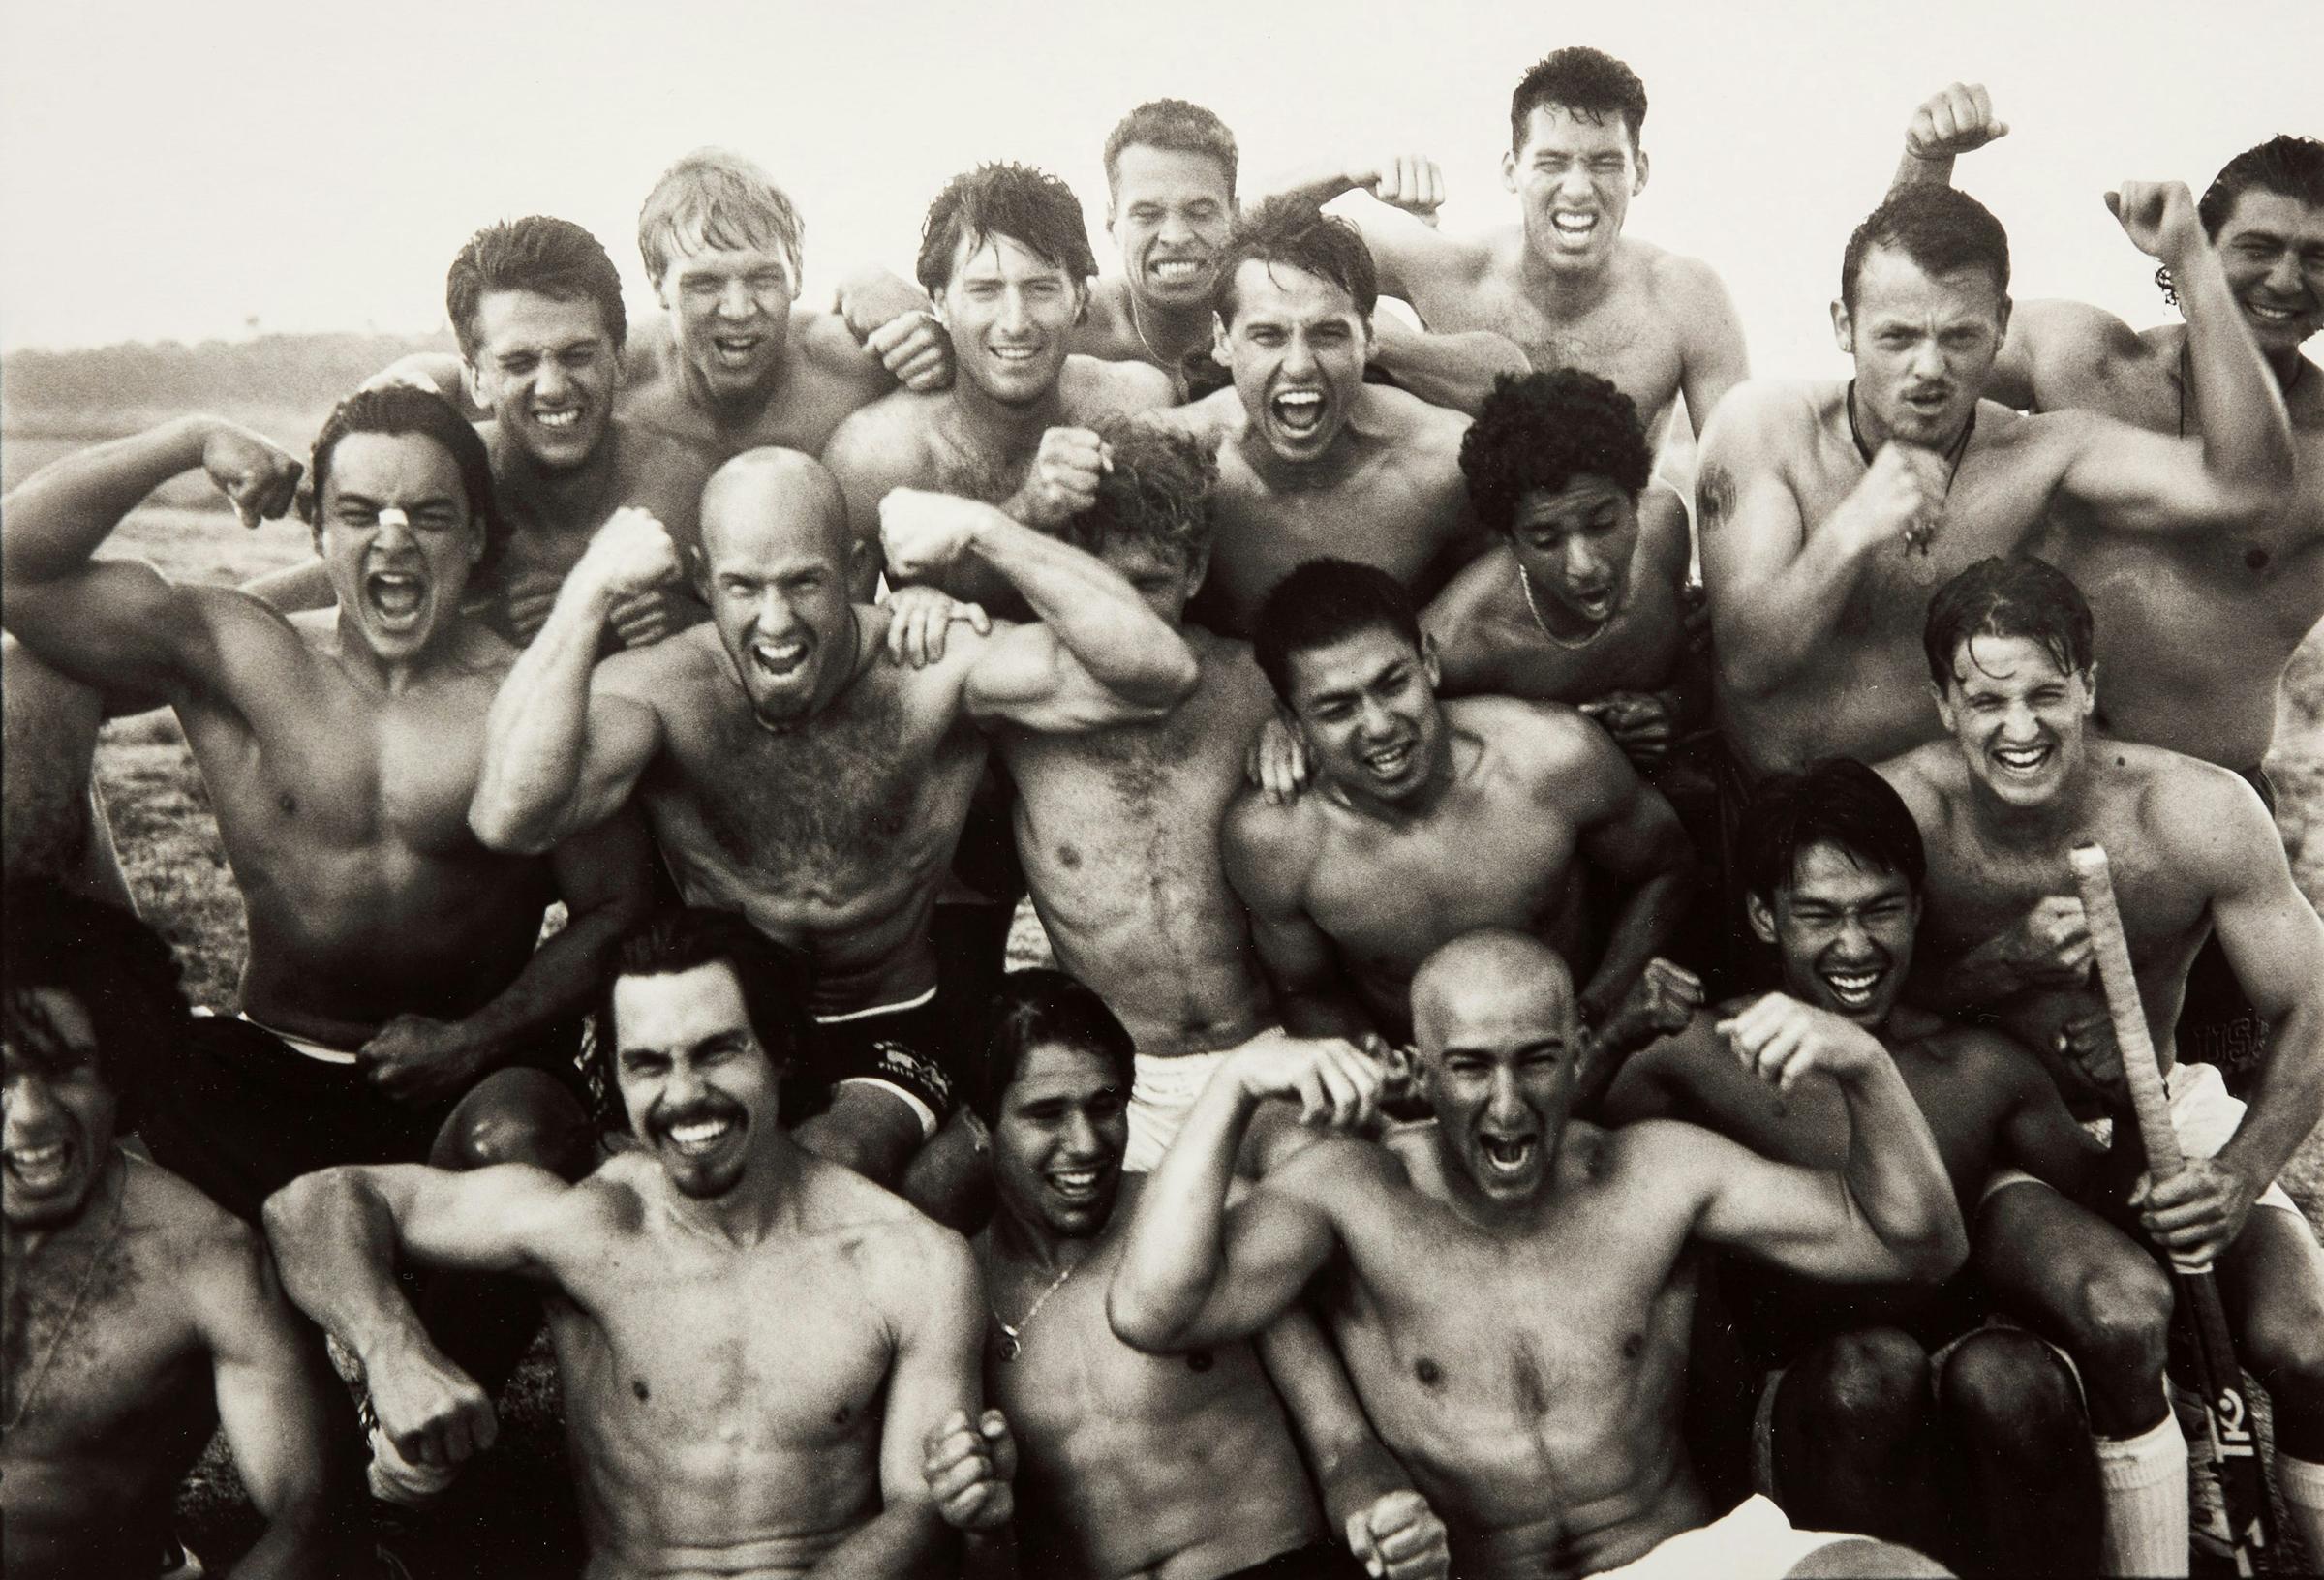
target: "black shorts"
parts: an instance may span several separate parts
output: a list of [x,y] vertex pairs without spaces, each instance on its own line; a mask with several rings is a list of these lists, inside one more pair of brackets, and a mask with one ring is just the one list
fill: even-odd
[[814,1069],[806,1073],[808,1089],[790,1094],[806,1105],[794,1110],[805,1116],[827,1105],[831,1092],[845,1082],[864,1081],[883,1088],[909,1104],[920,1117],[924,1139],[932,1134],[961,1106],[963,1097],[962,1057],[956,1047],[957,1019],[946,993],[933,988],[924,996],[902,1005],[827,1018],[818,1017]]
[[1321,1540],[1282,1553],[1221,1578],[1224,1580],[1361,1580],[1367,1572],[1347,1548],[1331,1540]]
[[[229,1015],[195,1017],[181,1058],[169,1061],[168,1077],[144,1106],[137,1132],[157,1163],[185,1178],[229,1212],[255,1224],[266,1196],[305,1173],[335,1166],[424,1162],[462,1095],[423,1108],[407,1107],[376,1089],[357,1064],[333,1062],[302,1053],[266,1028]],[[588,1088],[567,1038],[547,1038],[515,1062],[556,1076],[587,1109]]]
[[[2248,1099],[2263,1057],[2271,1028],[2248,999],[2214,930],[2190,964],[2174,1036],[2175,1052],[2178,1058],[2217,1065],[2231,1095]],[[2277,799],[2272,783],[2262,769],[2254,768],[2240,775],[2255,789],[2272,816],[2277,813]]]

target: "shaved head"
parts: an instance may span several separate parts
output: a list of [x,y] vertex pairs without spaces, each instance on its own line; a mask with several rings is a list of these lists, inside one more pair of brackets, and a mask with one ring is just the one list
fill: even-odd
[[700,506],[700,525],[705,555],[716,562],[721,543],[752,526],[774,526],[794,546],[819,548],[843,564],[851,546],[843,498],[834,477],[817,460],[802,452],[771,446],[745,451],[722,464],[707,482]]
[[1466,933],[1439,947],[1417,970],[1410,990],[1415,1040],[1424,1054],[1468,1039],[1469,1034],[1486,1028],[1525,1027],[1569,1033],[1575,1029],[1575,994],[1568,966],[1554,950],[1532,936],[1512,930],[1486,929]]

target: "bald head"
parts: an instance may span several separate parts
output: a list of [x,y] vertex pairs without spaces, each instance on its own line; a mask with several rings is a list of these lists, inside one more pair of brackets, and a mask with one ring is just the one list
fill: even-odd
[[700,507],[700,525],[705,555],[715,565],[724,553],[743,548],[747,539],[753,553],[777,545],[793,554],[803,551],[820,553],[844,565],[851,545],[843,498],[834,477],[817,460],[802,452],[770,446],[745,451],[721,465],[707,483]]
[[1548,1032],[1569,1036],[1575,1028],[1574,990],[1568,966],[1554,950],[1530,935],[1502,928],[1470,932],[1442,945],[1423,961],[1412,981],[1411,1003],[1415,1039],[1424,1055],[1482,1040],[1487,1046],[1517,1035],[1520,1041]]

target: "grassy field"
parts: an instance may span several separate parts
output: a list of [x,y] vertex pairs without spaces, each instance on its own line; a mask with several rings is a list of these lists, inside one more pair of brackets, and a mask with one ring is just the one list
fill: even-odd
[[[210,815],[208,800],[172,718],[153,714],[107,724],[99,751],[99,775],[133,889],[144,913],[177,947],[196,1002],[230,1007],[244,943],[242,919]],[[579,1564],[570,1481],[563,1467],[556,1382],[544,1349],[536,1351],[504,1399],[504,1442],[465,1481],[455,1503],[410,1547],[415,1573],[476,1577],[571,1573]],[[173,576],[232,583],[291,562],[309,552],[305,529],[281,522],[246,533],[219,509],[199,476],[163,489],[123,527],[112,551],[146,558]],[[2288,690],[2272,771],[2283,792],[2282,824],[2304,888],[2312,900],[2324,896],[2324,626],[2305,649]],[[215,1573],[255,1535],[255,1522],[225,1454],[214,1444],[180,1504],[184,1534],[210,1559]],[[10,484],[58,454],[140,424],[134,412],[95,432],[59,420],[20,424],[12,411],[0,467]],[[2324,1227],[2324,1134],[2298,1157],[2285,1184]],[[312,411],[258,410],[235,413],[296,449],[317,420]],[[1011,955],[1022,964],[1046,956],[1046,944],[1028,908],[1020,918]]]

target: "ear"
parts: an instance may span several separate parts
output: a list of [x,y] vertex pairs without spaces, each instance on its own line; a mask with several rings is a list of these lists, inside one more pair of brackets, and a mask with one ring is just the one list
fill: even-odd
[[1199,591],[1205,581],[1211,555],[1211,544],[1207,542],[1187,558],[1187,569],[1191,590]]
[[1077,285],[1076,289],[1078,305],[1073,322],[1076,327],[1086,326],[1089,317],[1092,293],[1089,280],[1084,280]]
[[847,569],[850,585],[857,585],[872,564],[873,548],[871,542],[861,537],[854,537],[851,541],[847,553]]
[[1830,303],[1830,317],[1837,348],[1843,354],[1853,355],[1853,341],[1852,324],[1849,312],[1843,301],[1836,299]]
[[2000,301],[2000,335],[2005,341],[2014,304],[2011,298],[2004,292]]
[[1649,158],[1643,149],[1637,149],[1635,158],[1635,174],[1633,188],[1633,196],[1641,194],[1648,182],[1650,167]]
[[493,402],[487,396],[478,368],[472,360],[464,358],[462,364],[462,378],[465,390],[471,404],[478,410],[489,411],[494,410]]
[[1506,151],[1501,158],[1501,179],[1505,190],[1514,194],[1517,189],[1516,173],[1517,169],[1515,151]]
[[1441,688],[1441,657],[1438,645],[1433,635],[1423,629],[1421,644],[1421,655],[1424,673],[1428,681],[1432,693]]
[[1949,735],[1955,731],[1955,718],[1954,710],[1948,698],[1947,689],[1931,683],[1930,691],[1943,729]]
[[1116,216],[1114,202],[1110,197],[1106,212],[1104,228],[1109,238],[1114,238],[1116,228]]
[[2087,719],[2095,714],[2095,701],[2097,693],[2096,683],[2097,664],[2095,658],[2082,674],[2086,693],[2082,715]]
[[1233,358],[1231,340],[1226,322],[1218,313],[1214,312],[1212,316],[1213,334],[1212,356],[1222,366],[1232,372]]
[[1746,918],[1754,934],[1764,944],[1773,945],[1776,941],[1775,920],[1766,898],[1756,893],[1746,893]]

